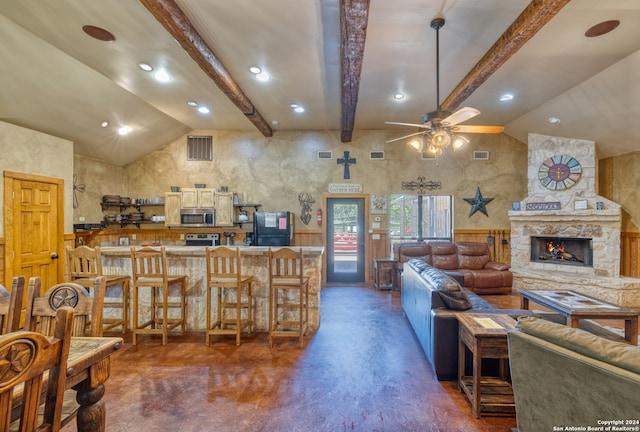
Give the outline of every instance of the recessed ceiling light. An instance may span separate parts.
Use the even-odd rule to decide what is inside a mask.
[[[399,100],[406,98],[404,94],[399,92],[399,93],[394,94],[394,99]]]
[[[118,133],[121,135],[125,135],[131,132],[131,128],[127,126],[123,126],[118,129]]]
[[[107,121],[102,121],[100,125],[102,126],[100,127],[106,128],[109,124],[109,122]]]
[[[276,120],[272,120],[271,123],[274,127],[275,126],[279,124],[280,123]]]
[[[203,114],[207,114],[211,111],[205,106],[200,106],[198,109],[199,112]]]
[[[289,106],[297,113],[302,113],[305,111],[304,107],[303,107],[299,105],[294,103]]]
[[[155,79],[161,82],[167,82],[171,80],[171,78],[169,74],[164,70],[158,70],[154,75]]]
[[[560,124],[561,122],[561,120],[559,118],[555,117],[549,117],[548,119],[548,123],[555,125]]]
[[[193,107],[197,107],[198,105],[198,103],[194,101],[189,101],[188,100],[187,105]]]
[[[251,73],[256,75],[261,73],[261,68],[260,68],[256,66],[253,66],[249,68],[249,70]]]
[[[150,65],[146,63],[139,63],[138,66],[141,69],[148,72],[153,70],[153,67]]]
[[[511,94],[504,94],[500,96],[499,99],[500,102],[507,102],[513,100],[514,96]]]

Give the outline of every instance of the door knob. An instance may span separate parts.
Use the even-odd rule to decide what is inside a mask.
[[[57,253],[53,252],[52,254],[51,252],[51,259],[58,259],[59,257]]]

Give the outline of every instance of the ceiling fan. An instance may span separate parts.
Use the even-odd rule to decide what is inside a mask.
[[[425,113],[422,119],[423,124],[392,122],[384,122],[387,124],[418,127],[421,131],[386,141],[388,143],[419,135],[422,140],[412,140],[409,144],[417,150],[421,152],[425,151],[434,156],[439,156],[444,148],[451,144],[454,151],[465,145],[470,140],[456,133],[483,133],[494,134],[501,133],[505,128],[501,126],[491,126],[461,125],[459,124],[480,114],[480,110],[470,107],[464,107],[452,113],[441,109],[439,87],[439,31],[445,24],[445,17],[436,17],[431,22],[430,27],[436,30],[436,92],[437,106],[436,111]],[[428,148],[423,148],[426,143]]]

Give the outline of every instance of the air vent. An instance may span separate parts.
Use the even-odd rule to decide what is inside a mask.
[[[332,152],[333,151],[318,151],[317,154],[317,159],[333,159]]]
[[[188,136],[187,143],[187,160],[192,161],[212,161],[213,152],[212,145],[212,136]]]
[[[474,151],[473,154],[473,160],[481,160],[485,161],[489,160],[489,152],[487,151]]]
[[[372,160],[384,160],[385,158],[385,156],[384,151],[371,151],[369,154],[369,158]]]

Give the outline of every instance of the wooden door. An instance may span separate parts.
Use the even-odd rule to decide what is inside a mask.
[[[34,276],[41,277],[43,290],[62,281],[64,277],[64,266],[61,258],[64,252],[64,180],[18,173],[5,172],[4,193],[4,212],[6,245],[5,262],[5,283],[8,287],[14,275],[24,275],[27,279]]]

